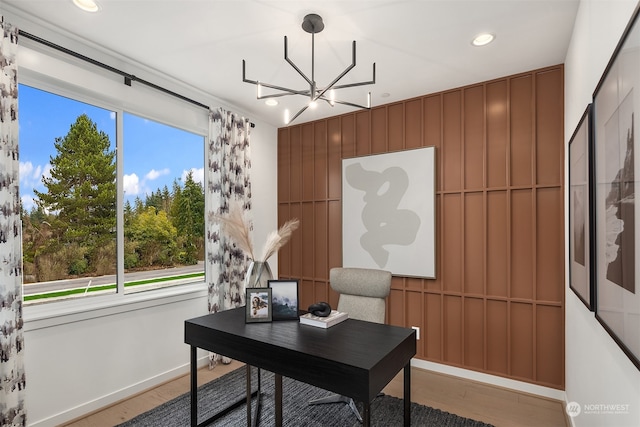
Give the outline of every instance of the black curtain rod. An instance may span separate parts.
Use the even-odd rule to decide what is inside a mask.
[[[107,70],[124,77],[124,84],[131,86],[132,81],[135,81],[167,94],[205,109],[210,110],[209,106],[199,102],[180,94],[130,74],[116,68],[93,59],[74,51],[19,29],[19,36],[27,38],[49,47]],[[253,129],[256,125],[251,122],[250,125]]]

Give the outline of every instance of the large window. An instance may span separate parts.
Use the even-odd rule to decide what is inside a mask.
[[[115,109],[103,108],[21,84],[19,88],[20,152],[20,187],[22,203],[24,286],[25,303],[43,302],[122,291],[135,292],[202,280],[204,276],[204,193],[203,186],[204,142],[202,136]]]

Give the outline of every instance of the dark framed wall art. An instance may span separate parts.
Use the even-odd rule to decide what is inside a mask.
[[[636,225],[640,219],[640,213],[635,201],[636,169],[640,164],[635,134],[640,117],[640,27],[637,8],[594,92],[593,112],[595,147],[594,151],[596,172],[595,195],[596,247],[596,284],[597,294],[596,317],[603,326],[636,366],[640,369],[640,289],[637,285],[640,256],[638,231]]]
[[[273,320],[283,320],[298,319],[299,317],[298,280],[269,280],[268,285],[272,292],[272,300]]]
[[[590,311],[595,311],[595,296],[593,260],[594,250],[592,211],[593,168],[591,120],[591,104],[589,104],[582,116],[569,142],[569,198],[568,202],[569,220],[569,232],[568,239],[569,243],[570,277],[569,286]]]

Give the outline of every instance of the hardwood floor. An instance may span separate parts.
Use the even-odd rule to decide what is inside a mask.
[[[492,424],[497,427],[569,427],[565,415],[564,406],[562,402],[458,378],[417,368],[412,368],[412,401],[465,417]],[[185,375],[64,425],[68,427],[107,427],[119,424],[149,410],[162,403],[189,391],[189,375]],[[219,364],[215,369],[201,368],[198,374],[199,386],[242,366],[240,362],[234,361],[229,365]],[[401,397],[403,388],[402,372],[383,390],[386,394]]]

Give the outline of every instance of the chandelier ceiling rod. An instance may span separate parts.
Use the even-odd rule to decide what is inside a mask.
[[[367,105],[362,105],[350,102],[337,100],[332,97],[327,98],[325,95],[328,91],[365,85],[374,84],[376,75],[375,64],[373,62],[373,73],[372,80],[340,85],[336,84],[351,70],[356,66],[356,41],[352,41],[352,63],[329,84],[323,88],[319,88],[315,80],[315,34],[321,32],[324,28],[324,24],[321,17],[316,14],[307,14],[304,19],[302,25],[303,30],[311,34],[312,38],[311,63],[311,79],[288,57],[288,41],[287,36],[284,36],[284,59],[309,85],[309,89],[305,90],[297,90],[255,80],[246,79],[246,61],[242,60],[242,66],[243,82],[253,84],[257,86],[257,99],[266,99],[294,95],[300,95],[309,97],[309,102],[303,107],[289,120],[287,124],[292,122],[314,103],[318,100],[323,100],[332,106],[338,104],[367,109],[371,109],[371,96],[370,91],[367,96]],[[261,91],[262,87],[275,90],[280,92],[263,95]]]

